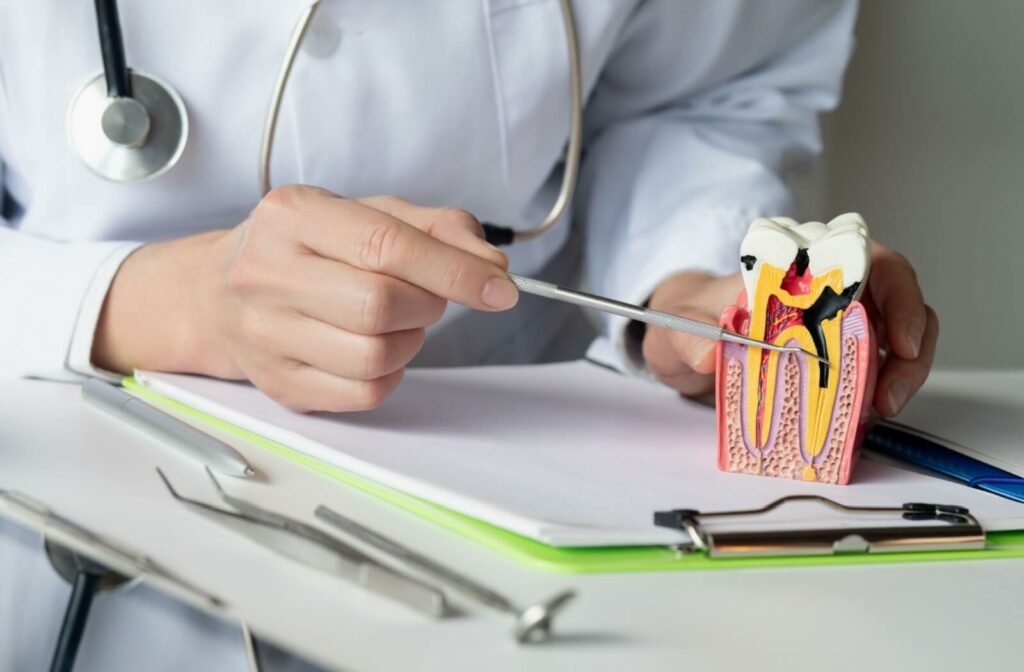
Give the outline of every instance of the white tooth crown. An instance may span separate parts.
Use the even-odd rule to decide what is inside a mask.
[[[857,283],[862,283],[853,298],[859,298],[870,264],[870,245],[867,227],[862,217],[856,213],[846,213],[836,217],[827,224],[814,221],[801,224],[790,218],[759,218],[752,223],[741,245],[741,257],[744,261],[741,271],[749,303],[753,300],[762,265],[767,263],[784,271],[794,262],[800,249],[807,249],[811,275],[817,276],[837,267],[841,269],[843,289]]]

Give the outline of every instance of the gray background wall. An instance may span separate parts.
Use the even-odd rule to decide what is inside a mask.
[[[928,301],[936,308],[942,324],[938,364],[947,367],[1024,367],[1024,162],[1024,2],[1016,0],[862,0],[857,47],[847,75],[843,102],[838,110],[824,119],[825,155],[811,173],[795,179],[804,217],[820,220],[851,209],[863,213],[875,238],[905,254],[915,264]]]

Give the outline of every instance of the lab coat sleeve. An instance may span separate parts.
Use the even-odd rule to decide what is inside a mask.
[[[599,293],[642,304],[663,280],[681,270],[700,270],[722,275],[739,271],[739,244],[753,217],[792,213],[793,201],[784,179],[788,172],[804,167],[821,150],[816,114],[837,104],[843,71],[851,51],[856,4],[853,0],[727,1],[682,4],[671,0],[649,0],[640,4],[622,32],[587,105],[585,155],[577,201],[578,219],[586,227],[588,283]],[[605,335],[593,345],[589,356],[633,373],[644,373],[639,344],[627,332],[625,318],[606,317]]]
[[[11,377],[32,377],[59,380],[75,380],[87,375],[116,378],[111,374],[94,369],[90,360],[93,336],[97,320],[110,283],[122,261],[137,247],[137,243],[111,242],[71,243],[38,238],[12,229],[7,221],[0,219],[0,311],[4,323],[0,359],[0,375]]]

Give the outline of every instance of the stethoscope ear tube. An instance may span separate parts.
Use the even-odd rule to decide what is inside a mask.
[[[126,61],[121,27],[116,0],[95,0],[95,6],[101,51],[109,98],[127,98],[132,96],[130,73]]]

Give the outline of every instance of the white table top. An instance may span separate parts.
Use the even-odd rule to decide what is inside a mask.
[[[292,563],[185,510],[167,496],[153,469],[161,465],[182,493],[212,502],[214,495],[200,468],[155,440],[82,402],[76,386],[34,381],[0,381],[0,487],[25,492],[88,527],[158,559],[227,601],[226,620],[247,620],[256,633],[325,666],[348,670],[606,670],[755,669],[759,670],[895,668],[929,670],[1018,669],[1024,656],[1024,560],[1006,560],[778,569],[591,575],[539,573],[365,495],[255,448],[245,449],[248,458],[275,486],[231,480],[224,485],[243,498],[258,489],[260,503],[310,521],[314,507],[322,502],[494,586],[521,603],[538,599],[572,585],[581,595],[558,621],[559,639],[541,646],[517,647],[509,635],[509,620],[454,598],[467,614],[436,623],[364,590]],[[1024,380],[1024,374],[955,374],[936,374],[933,385],[948,385],[986,375]]]

